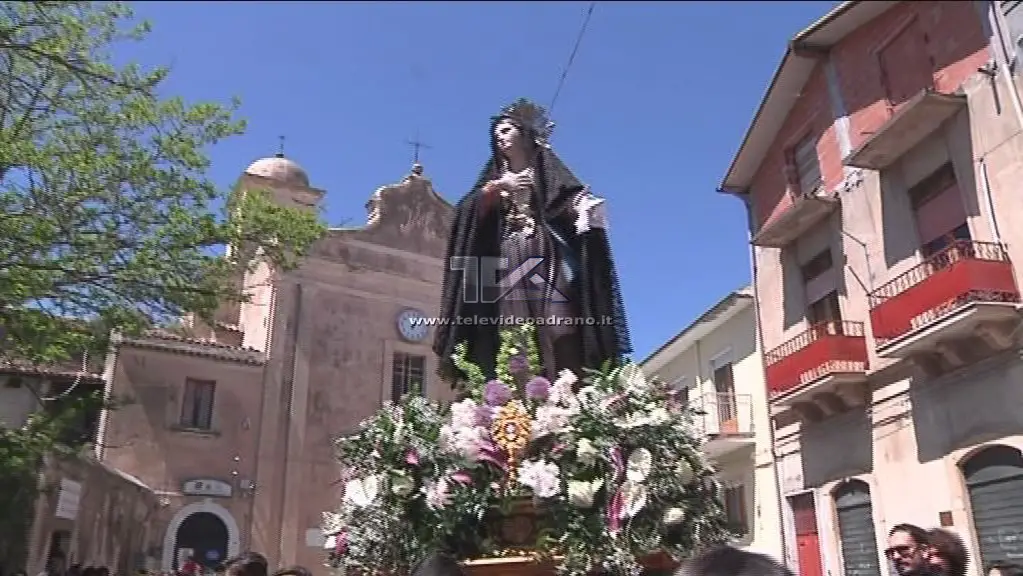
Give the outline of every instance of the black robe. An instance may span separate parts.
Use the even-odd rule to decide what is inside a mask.
[[[577,312],[582,318],[594,318],[596,322],[578,326],[582,359],[578,363],[581,367],[599,369],[608,361],[617,362],[632,351],[625,314],[608,238],[605,229],[594,228],[577,235],[574,225],[577,214],[570,203],[584,187],[552,151],[545,147],[536,147],[534,165],[533,216],[536,222],[536,234],[543,234],[545,242],[552,243],[559,263],[566,258],[572,263],[575,274],[573,282]],[[469,360],[478,365],[490,379],[496,372],[495,360],[500,344],[499,332],[502,327],[494,324],[456,323],[456,318],[493,318],[500,315],[498,303],[478,302],[468,303],[463,296],[465,273],[447,266],[442,293],[441,318],[452,320],[437,327],[433,348],[439,359],[439,373],[454,385],[464,377],[451,361],[456,344],[467,342]],[[453,256],[500,257],[504,215],[498,206],[480,216],[481,187],[487,182],[499,176],[496,148],[473,189],[457,205],[448,243],[446,263]]]

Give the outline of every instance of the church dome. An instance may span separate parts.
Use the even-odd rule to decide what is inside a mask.
[[[263,158],[253,163],[244,171],[248,174],[262,177],[293,186],[309,187],[309,178],[304,169],[296,163],[279,154],[273,157]]]

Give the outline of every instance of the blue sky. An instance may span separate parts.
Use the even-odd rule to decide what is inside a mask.
[[[423,151],[422,161],[438,192],[453,202],[468,191],[486,158],[488,118],[508,102],[523,96],[549,104],[589,4],[581,2],[389,2],[292,2],[148,2],[134,4],[137,16],[151,20],[154,30],[148,40],[120,52],[145,65],[172,65],[167,91],[193,101],[241,99],[248,132],[211,149],[213,179],[227,188],[251,161],[276,153],[279,135],[286,135],[286,154],[306,168],[314,186],[327,189],[325,216],[329,225],[363,223],[365,201],[377,187],[398,181],[412,165],[409,141],[417,135],[433,148]],[[740,201],[715,192],[791,36],[828,11],[835,2],[600,2],[554,109],[554,148],[576,175],[609,201],[612,240],[637,356],[640,360],[728,292],[749,282],[746,218]]]

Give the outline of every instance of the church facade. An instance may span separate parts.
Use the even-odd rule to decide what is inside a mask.
[[[141,480],[161,497],[162,542],[155,542],[146,555],[163,570],[176,568],[189,556],[210,565],[247,549],[262,552],[273,565],[301,564],[319,573],[324,557],[321,513],[336,507],[343,483],[332,440],[349,432],[386,402],[407,393],[422,393],[436,400],[449,401],[455,393],[436,376],[436,359],[430,348],[432,333],[411,318],[437,315],[447,236],[453,210],[434,190],[418,164],[402,182],[376,190],[367,204],[369,215],[365,226],[329,230],[298,268],[281,274],[259,264],[238,283],[250,297],[246,303],[222,306],[214,327],[192,324],[186,334],[166,332],[117,341],[105,368],[111,395],[131,398],[131,403],[105,414],[100,429],[100,460]],[[254,162],[239,179],[242,189],[270,189],[279,203],[316,209],[326,193],[311,186],[307,175],[296,163],[279,156]]]

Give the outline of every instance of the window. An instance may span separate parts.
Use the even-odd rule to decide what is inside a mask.
[[[823,251],[809,260],[801,269],[804,282],[808,283],[831,270],[833,266],[833,261],[830,248]]]
[[[819,160],[816,146],[818,141],[811,135],[805,138],[787,152],[787,169],[790,173],[789,184],[797,195],[810,195],[815,193],[822,184]]]
[[[916,223],[920,246],[921,255],[926,258],[949,246],[956,240],[971,240],[966,216],[952,163],[947,163],[908,190],[908,194]]]
[[[808,320],[811,327],[824,334],[833,335],[837,335],[842,334],[842,319],[838,294],[837,291],[832,291],[820,299],[810,305],[807,312]]]
[[[671,388],[677,391],[676,398],[678,403],[682,405],[687,405],[691,399],[691,379],[687,376],[682,376],[672,381]]]
[[[212,430],[212,424],[215,390],[216,385],[214,381],[187,379],[185,383],[180,422],[180,427],[197,430]]]
[[[425,356],[409,354],[395,351],[392,362],[392,401],[398,402],[404,395],[412,393],[421,395],[425,393],[424,379],[425,373]]]
[[[1018,67],[1018,60],[1023,52],[1023,2],[1018,0],[1008,1],[1002,1],[1002,10],[1005,17],[1008,29],[1007,48],[1008,52],[1007,57],[1011,65],[1014,64]]]
[[[725,488],[723,502],[727,521],[731,529],[741,535],[745,535],[749,533],[749,527],[746,507],[745,488],[742,484]]]
[[[807,320],[811,327],[821,326],[830,333],[836,333],[840,330],[842,318],[837,289],[835,287],[834,269],[831,248],[823,251],[813,258],[802,267],[802,272],[808,304],[807,311]]]

